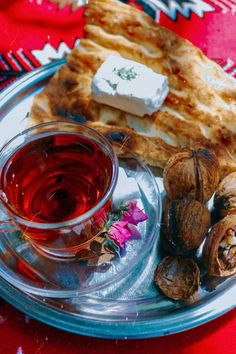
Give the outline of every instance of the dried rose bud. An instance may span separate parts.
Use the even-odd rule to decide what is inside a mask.
[[[97,257],[96,253],[95,253],[92,251],[88,249],[80,249],[76,254],[76,258],[78,261],[82,261],[86,262],[91,259],[93,259]]]
[[[188,259],[177,256],[168,256],[163,259],[156,269],[154,279],[155,284],[157,285],[164,295],[174,300],[187,300],[198,290],[200,281],[200,273],[199,269],[197,265],[192,259]]]
[[[216,188],[219,182],[219,163],[214,153],[206,150],[192,150],[178,153],[171,157],[166,166],[163,173],[163,181],[165,189],[169,199],[180,198],[184,196],[190,196],[203,203],[210,199]]]

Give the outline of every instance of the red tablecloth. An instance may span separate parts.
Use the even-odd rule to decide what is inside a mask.
[[[6,354],[11,353],[26,354],[35,353],[66,354],[73,353],[153,353],[206,354],[210,353],[219,354],[231,354],[236,353],[236,310],[198,328],[183,333],[161,338],[140,340],[119,341],[88,338],[60,331],[47,326],[27,317],[3,301],[0,302],[0,353]],[[82,18],[83,9],[78,9],[79,0],[17,0],[5,1],[1,0],[0,5],[0,22],[1,26],[0,49],[0,89],[11,83],[19,75],[48,62],[50,58],[57,58],[70,49],[82,35],[84,22]],[[152,0],[152,7],[142,0],[123,1],[128,2],[147,12],[162,24],[172,29],[198,46],[211,58],[215,60],[232,76],[236,78],[236,0]]]
[[[29,318],[6,303],[0,305],[1,322],[0,329],[0,353],[5,354],[82,354],[177,354],[236,354],[236,309],[225,315],[211,322],[191,330],[170,336],[151,339],[133,340],[110,340],[91,338],[60,331]]]

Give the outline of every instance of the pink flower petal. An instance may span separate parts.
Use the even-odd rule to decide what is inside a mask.
[[[137,205],[137,201],[131,201],[127,206],[127,210],[122,211],[122,221],[126,221],[134,225],[138,225],[138,223],[144,221],[148,219],[148,217]]]
[[[137,239],[141,237],[139,236],[141,236],[139,231],[136,226],[132,224],[128,224],[127,226],[129,229],[132,235],[132,239]]]
[[[122,249],[124,249],[125,243],[127,241],[131,238],[132,234],[131,231],[128,226],[128,222],[126,221],[119,221],[112,224],[110,229],[108,233],[108,236]]]

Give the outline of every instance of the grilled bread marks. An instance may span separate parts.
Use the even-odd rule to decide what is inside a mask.
[[[156,137],[148,137],[142,134],[137,134],[134,130],[127,128],[107,125],[99,122],[89,123],[89,126],[97,130],[104,135],[116,146],[116,150],[119,156],[128,156],[130,150],[142,159],[144,159],[147,163],[153,166],[164,168],[166,162],[169,158],[181,150],[166,143],[163,139]]]
[[[132,7],[126,5],[114,0],[90,0],[86,12],[87,24],[85,28],[85,38],[80,41],[80,46],[72,51],[68,58],[68,63],[61,68],[40,94],[36,96],[32,109],[32,124],[43,120],[45,115],[55,120],[58,115],[78,113],[86,115],[100,129],[106,131],[108,123],[112,125],[112,129],[119,132],[119,128],[133,128],[135,137],[141,136],[140,144],[144,138],[152,144],[154,138],[158,138],[158,149],[152,153],[151,160],[146,148],[140,146],[139,150],[144,150],[142,155],[146,161],[156,166],[164,166],[167,158],[176,150],[180,151],[184,148],[203,148],[213,150],[219,159],[222,176],[236,169],[236,87],[234,83],[222,70],[218,65],[206,58],[202,52],[191,44],[174,33],[156,23],[148,16]],[[114,108],[94,102],[91,98],[91,83],[93,75],[109,54],[120,55],[128,59],[135,60],[148,66],[155,71],[168,76],[170,88],[169,94],[162,108],[151,116],[138,117]]]

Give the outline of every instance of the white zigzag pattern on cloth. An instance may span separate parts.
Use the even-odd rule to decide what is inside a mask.
[[[229,57],[226,62],[226,63],[223,64],[222,67],[223,70],[232,77],[235,78],[236,78],[236,64],[233,60],[232,61]]]
[[[209,0],[209,2],[210,2],[217,6],[221,9],[223,14],[225,14],[229,12],[236,13],[236,0]]]
[[[215,11],[215,8],[213,7],[209,4],[201,0],[191,0],[191,2],[184,2],[181,4],[178,3],[174,0],[168,0],[168,6],[165,4],[160,0],[149,0],[149,3],[158,8],[163,12],[169,17],[174,20],[175,20],[178,12],[187,18],[189,18],[191,12],[193,12],[199,16],[199,17],[203,17],[205,12],[210,12]]]
[[[44,65],[50,62],[52,58],[53,59],[58,59],[62,57],[63,57],[64,53],[68,53],[72,50],[63,42],[61,42],[56,50],[51,44],[47,43],[45,45],[42,50],[32,50],[32,53],[41,64]],[[76,40],[75,44],[73,45],[77,46],[79,44],[79,40]]]

